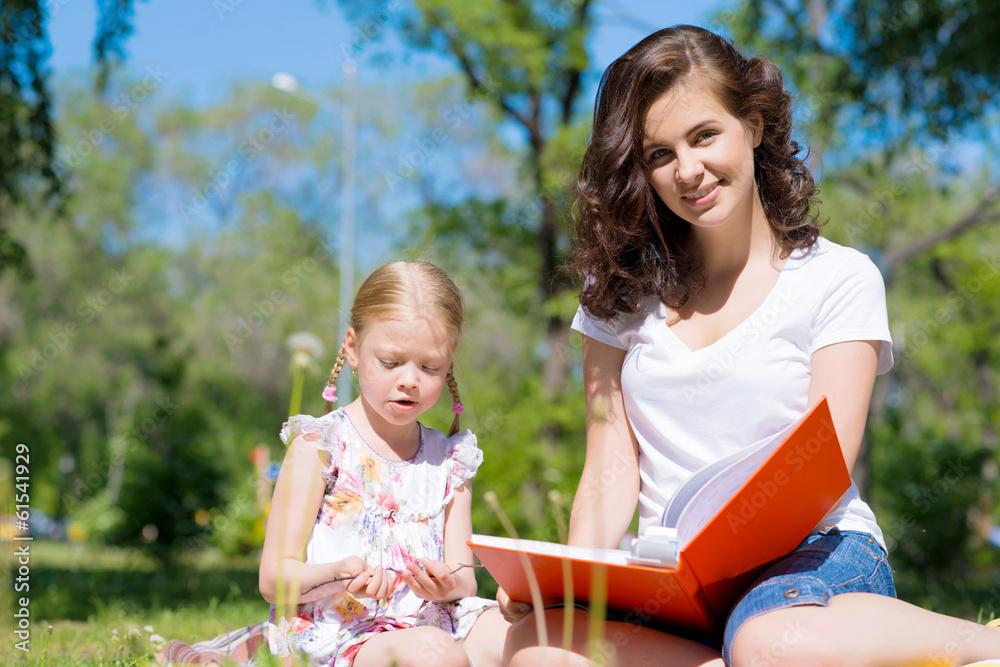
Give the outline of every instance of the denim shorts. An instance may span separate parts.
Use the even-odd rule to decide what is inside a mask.
[[[723,660],[729,665],[735,635],[744,623],[762,614],[784,608],[803,605],[827,606],[830,598],[843,593],[864,592],[896,597],[891,571],[885,552],[870,534],[859,531],[839,531],[836,527],[809,536],[790,554],[764,571],[735,605],[726,622],[723,644]]]

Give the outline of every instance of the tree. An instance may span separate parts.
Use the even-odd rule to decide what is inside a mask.
[[[56,139],[54,132],[50,72],[45,63],[50,50],[46,28],[50,13],[57,4],[40,0],[5,0],[0,7],[0,33],[2,37],[0,56],[0,267],[13,266],[25,275],[30,274],[30,265],[22,244],[9,233],[6,223],[12,210],[17,206],[29,204],[36,208],[43,204],[59,208],[65,193],[61,175],[55,168]],[[96,84],[98,92],[104,92],[112,66],[123,58],[122,44],[131,32],[132,0],[100,0],[97,33],[94,44],[95,59],[99,66]],[[36,190],[45,194],[40,199],[32,195]]]
[[[440,182],[440,172],[429,165],[415,171],[422,204],[412,219],[414,246],[426,249],[460,281],[470,302],[466,355],[459,355],[468,376],[469,405],[479,409],[470,422],[486,451],[504,454],[486,456],[476,491],[494,490],[521,531],[543,539],[560,539],[552,527],[550,491],[570,498],[583,462],[583,405],[579,374],[579,336],[570,336],[569,322],[577,306],[573,278],[563,270],[570,243],[569,213],[575,194],[575,178],[587,139],[589,116],[580,106],[589,66],[586,45],[592,22],[592,2],[533,1],[462,3],[449,0],[367,3],[343,0],[339,4],[357,25],[355,42],[343,49],[344,57],[355,57],[370,46],[372,36],[394,27],[408,46],[445,55],[454,65],[466,92],[457,104],[448,93],[431,97],[420,107],[437,120],[441,145],[478,146],[493,180],[489,187],[470,186],[469,171],[456,188]],[[477,504],[475,521],[484,530],[502,530],[485,503]]]
[[[376,3],[341,0],[340,5],[362,27],[377,20],[379,26],[394,23],[405,41],[416,48],[441,52],[453,61],[464,77],[470,99],[482,100],[522,133],[527,148],[523,163],[530,190],[529,201],[537,204],[537,211],[520,221],[519,233],[528,232],[529,250],[538,268],[533,283],[541,308],[548,351],[542,376],[548,393],[554,394],[564,387],[568,371],[567,345],[569,320],[564,303],[559,307],[559,298],[572,284],[561,269],[568,246],[568,227],[565,223],[585,130],[577,113],[588,61],[585,45],[591,23],[591,2],[585,0],[570,3],[553,0],[504,2],[497,0],[472,4],[455,0],[420,0],[410,8],[395,0]],[[468,229],[475,234],[476,221],[469,221]],[[349,48],[345,56],[354,55]]]
[[[850,131],[849,124],[862,133],[874,133],[904,144],[926,144],[979,121],[996,101],[1000,72],[996,57],[1000,22],[988,0],[908,2],[870,0],[785,2],[781,0],[748,0],[734,12],[725,11],[718,17],[740,45],[758,50],[780,63],[799,91],[807,98],[817,123],[811,123],[814,132]]]

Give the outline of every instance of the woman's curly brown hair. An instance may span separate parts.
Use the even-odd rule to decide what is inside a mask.
[[[784,251],[811,246],[819,236],[816,183],[803,160],[797,157],[801,146],[791,138],[792,124],[791,98],[784,88],[780,68],[764,57],[745,58],[727,40],[702,28],[682,25],[652,33],[611,64],[602,76],[595,106],[591,141],[583,159],[578,182],[578,199],[574,208],[576,239],[569,268],[585,281],[579,299],[590,316],[607,321],[622,313],[638,312],[642,298],[653,295],[670,307],[679,308],[705,281],[686,241],[690,225],[668,209],[651,187],[642,151],[644,119],[651,104],[674,86],[697,75],[710,85],[721,103],[748,128],[762,120],[763,136],[760,144],[754,151],[755,179],[765,214]]]

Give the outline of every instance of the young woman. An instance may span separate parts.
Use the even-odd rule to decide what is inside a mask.
[[[581,168],[574,267],[585,282],[574,327],[582,333],[587,416],[587,455],[571,518],[570,544],[609,548],[618,546],[639,503],[640,532],[657,519],[674,492],[695,471],[797,421],[821,397],[826,395],[849,469],[856,462],[875,376],[893,365],[883,280],[865,255],[819,237],[814,182],[791,137],[792,109],[779,69],[765,58],[745,58],[721,37],[697,27],[680,26],[653,33],[614,62],[601,78],[591,140]],[[732,609],[719,647],[691,641],[660,631],[608,622],[602,652],[616,664],[727,665],[873,665],[964,664],[1000,655],[1000,630],[931,613],[896,599],[882,533],[854,484],[797,550],[762,574]],[[562,610],[547,610],[549,647],[538,646],[530,617],[515,627],[505,653],[511,665],[587,664],[587,617],[577,615],[572,654],[553,647],[561,646]],[[528,610],[500,594],[506,615],[514,620]]]

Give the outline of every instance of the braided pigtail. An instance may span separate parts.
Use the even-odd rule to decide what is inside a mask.
[[[338,377],[346,362],[345,346],[347,337],[345,333],[345,339],[341,346],[328,380],[322,392],[322,397],[326,402],[324,415],[332,411],[333,405],[337,400],[336,393],[336,384]]]
[[[454,419],[448,434],[449,438],[461,429],[461,415],[464,411],[464,407],[460,399],[458,388],[454,373],[454,362],[450,367],[446,377],[446,382],[453,401],[453,406],[452,410],[455,415]]]

